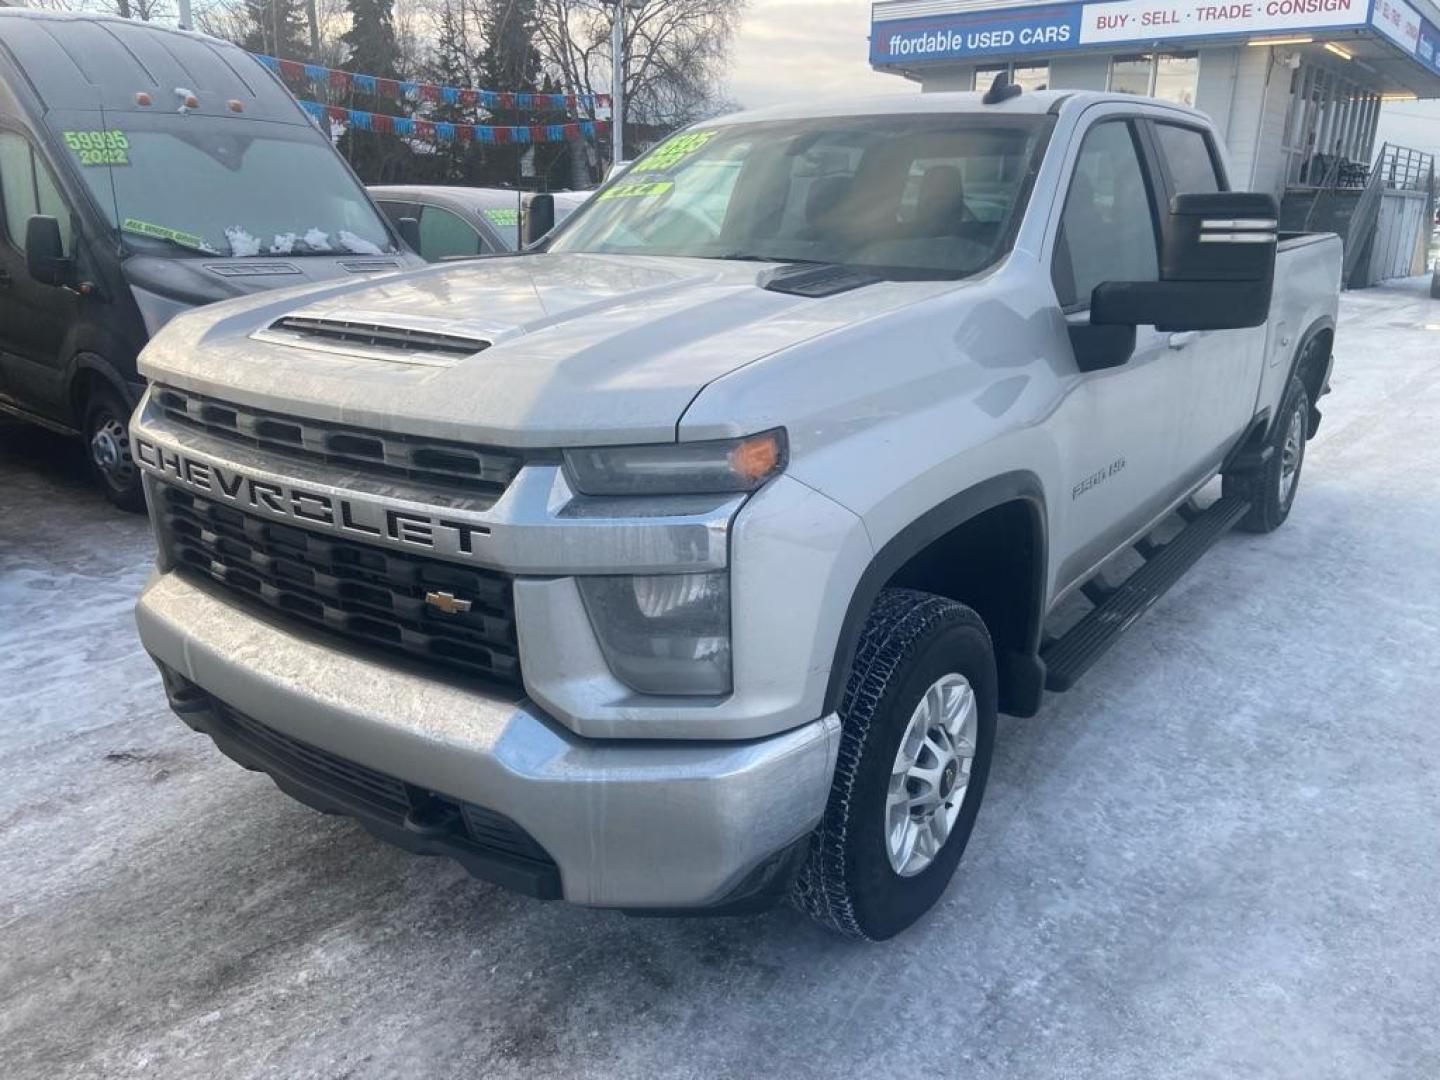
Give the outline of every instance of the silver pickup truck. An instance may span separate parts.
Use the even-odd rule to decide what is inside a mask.
[[[1002,84],[983,94],[910,95],[739,114],[693,127],[655,149],[529,252],[229,302],[175,318],[142,354],[150,386],[131,426],[159,544],[158,569],[138,602],[138,626],[178,714],[242,765],[267,772],[286,793],[417,852],[452,856],[479,877],[542,897],[645,913],[750,911],[787,897],[841,933],[882,940],[914,922],[945,890],[978,817],[1001,712],[1028,717],[1072,681],[1231,526],[1268,532],[1289,515],[1331,364],[1342,251],[1333,235],[1278,236],[1271,196],[1230,192],[1222,146],[1203,114],[1130,95],[1020,91]],[[1121,581],[1113,570],[1120,555],[1140,567]],[[1048,626],[1063,600],[1070,626]]]

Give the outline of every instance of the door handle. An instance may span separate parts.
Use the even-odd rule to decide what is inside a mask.
[[[1167,343],[1169,348],[1173,350],[1180,350],[1200,339],[1203,334],[1199,331],[1174,332],[1168,336]]]

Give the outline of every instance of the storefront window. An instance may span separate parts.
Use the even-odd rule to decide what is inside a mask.
[[[1011,81],[1028,92],[1046,88],[1049,79],[1048,68],[1048,62],[1038,64],[1014,65],[1011,74]]]
[[[1198,55],[1192,53],[1115,56],[1112,60],[1109,89],[1113,92],[1152,96],[1193,107],[1198,83],[1199,65]]]
[[[1196,54],[1172,54],[1157,56],[1154,88],[1152,96],[1191,107],[1195,104],[1199,72],[1199,60]]]
[[[1112,92],[1128,93],[1140,95],[1149,95],[1155,57],[1148,55],[1140,56],[1120,56],[1114,57],[1111,64],[1109,88]]]
[[[973,89],[982,92],[988,90],[997,76],[1006,73],[1009,81],[1028,91],[1032,91],[1046,88],[1049,81],[1048,63],[1029,64],[997,65],[977,68],[974,77]]]

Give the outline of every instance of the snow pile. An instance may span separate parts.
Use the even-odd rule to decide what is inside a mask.
[[[317,228],[312,227],[303,236],[304,243],[312,250],[327,251],[331,249],[329,234]]]
[[[253,257],[260,253],[261,241],[239,226],[230,226],[225,229],[225,234],[231,248],[232,257]]]
[[[383,254],[381,248],[375,244],[346,230],[341,230],[338,235],[341,245],[349,252],[358,254],[373,255]]]
[[[269,248],[270,254],[285,255],[292,254],[298,237],[294,232],[276,234]]]

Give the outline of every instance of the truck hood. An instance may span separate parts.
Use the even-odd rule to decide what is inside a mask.
[[[771,292],[759,284],[772,266],[716,260],[579,254],[544,254],[467,261],[328,287],[281,290],[202,309],[174,319],[140,357],[140,371],[148,378],[258,408],[384,430],[512,447],[539,447],[672,440],[686,407],[708,382],[765,356],[955,287],[954,282],[880,282],[822,299]],[[422,340],[472,339],[478,351],[461,355],[387,354],[342,329],[348,327]],[[329,338],[281,332],[295,325],[328,328]]]

